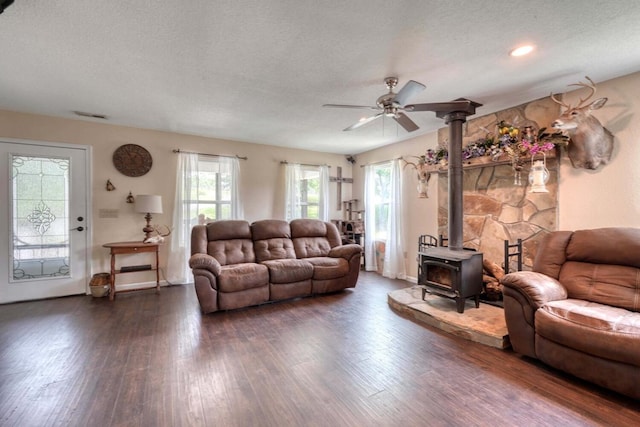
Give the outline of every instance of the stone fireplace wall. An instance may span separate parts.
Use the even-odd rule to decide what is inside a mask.
[[[519,239],[523,241],[523,269],[530,270],[540,241],[548,232],[557,230],[558,218],[558,184],[559,158],[553,151],[547,159],[547,165],[550,175],[547,185],[548,193],[529,193],[528,179],[531,163],[526,162],[522,175],[523,186],[514,186],[514,171],[508,162],[491,162],[489,158],[474,159],[464,164],[463,193],[464,210],[463,217],[463,245],[483,252],[484,258],[500,265],[504,265],[504,240],[514,243]],[[535,101],[472,120],[467,123],[464,130],[463,146],[484,136],[488,131],[495,132],[497,123],[502,120],[521,128],[525,126],[532,126],[537,130],[543,127],[550,128],[550,124],[560,115],[559,106],[548,98]],[[438,219],[439,233],[447,238],[448,214],[448,173],[440,170],[438,180]],[[439,130],[438,138],[439,144],[446,144],[448,137],[448,128]],[[510,271],[516,271],[516,259],[512,258],[510,264]]]

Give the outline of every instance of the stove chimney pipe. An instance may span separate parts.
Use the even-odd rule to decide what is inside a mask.
[[[448,222],[448,246],[450,250],[463,250],[463,179],[462,156],[462,128],[467,116],[475,114],[475,109],[483,104],[481,104],[462,98],[454,101],[462,103],[465,108],[458,108],[448,112],[436,112],[437,117],[445,119],[445,123],[449,125],[448,169],[449,173],[448,178],[449,194],[448,205],[449,203]]]

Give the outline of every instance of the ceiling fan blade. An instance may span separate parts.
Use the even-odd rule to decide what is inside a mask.
[[[373,121],[378,118],[383,116],[383,112],[378,114],[362,119],[354,124],[344,129],[343,131],[350,131],[361,127]]]
[[[394,99],[394,102],[402,106],[404,106],[409,99],[421,92],[426,88],[426,86],[416,81],[410,80],[403,87],[396,95]]]
[[[359,109],[363,109],[380,110],[380,108],[376,106],[371,106],[355,105],[335,104],[325,104],[321,105],[324,107],[335,108],[342,108]]]
[[[412,132],[420,128],[414,122],[406,115],[400,112],[393,117],[395,121],[399,124],[408,132]]]

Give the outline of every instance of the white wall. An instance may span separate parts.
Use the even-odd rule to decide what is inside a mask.
[[[610,163],[594,171],[583,169],[574,169],[566,155],[562,156],[559,177],[559,229],[569,230],[616,226],[640,227],[640,72],[605,82],[598,82],[596,97],[609,97],[608,102],[603,108],[592,113],[615,135],[615,146]],[[405,200],[406,212],[404,220],[407,272],[409,276],[415,278],[418,269],[415,260],[418,236],[422,234],[438,235],[437,224],[437,180],[434,176],[429,183],[429,199],[418,199],[415,189],[417,181],[414,173],[407,168],[405,172]],[[433,133],[367,152],[359,155],[357,166],[403,156],[424,154],[426,150],[437,146],[437,131]],[[354,198],[361,198],[364,179],[362,168],[354,167]],[[585,96],[585,91],[567,93],[568,104],[576,103],[579,96]],[[475,118],[483,115],[480,108]]]
[[[594,171],[572,168],[568,159],[564,158],[561,166],[559,188],[559,228],[569,230],[615,226],[640,227],[640,72],[598,84],[595,97],[607,97],[608,101],[603,108],[592,113],[614,136],[614,149],[610,163]],[[584,96],[585,92],[571,92],[567,99],[571,105],[577,103],[578,95]]]
[[[280,161],[331,165],[330,175],[335,177],[338,166],[342,167],[342,177],[351,177],[352,166],[343,155],[331,154],[215,139],[111,125],[101,122],[65,119],[0,110],[0,137],[88,145],[93,147],[92,181],[93,205],[91,214],[92,228],[92,273],[109,271],[109,251],[101,246],[106,242],[140,240],[144,237],[142,232],[145,222],[142,215],[134,212],[134,205],[125,203],[127,194],[158,194],[162,196],[164,213],[153,216],[152,223],[171,225],[174,201],[177,155],[171,152],[176,148],[188,151],[216,154],[245,156],[249,159],[241,162],[241,187],[245,216],[248,221],[271,218],[284,218],[284,168]],[[141,145],[149,151],[154,161],[150,172],[141,177],[127,177],[117,171],[112,162],[112,154],[119,146],[130,143]],[[330,183],[330,218],[343,219],[343,211],[337,211],[336,183]],[[124,284],[144,280],[144,273],[121,276],[117,281]],[[114,219],[99,217],[100,209],[119,209],[119,217]],[[342,200],[351,199],[352,184],[342,184]],[[168,245],[164,245],[161,251],[161,268],[166,264]],[[108,178],[115,185],[116,191],[105,191]]]

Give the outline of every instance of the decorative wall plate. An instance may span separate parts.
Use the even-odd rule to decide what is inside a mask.
[[[137,177],[145,175],[152,168],[152,158],[149,152],[141,146],[134,144],[125,144],[116,149],[113,155],[113,163],[117,170],[123,174],[130,177]]]

